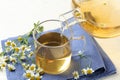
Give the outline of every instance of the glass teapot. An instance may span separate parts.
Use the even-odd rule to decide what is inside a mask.
[[[59,16],[62,17],[66,20],[65,21],[70,18],[71,18],[70,14],[72,14],[72,15],[75,19],[71,24],[79,23],[84,30],[90,34],[95,37],[102,38],[108,38],[118,36],[120,35],[120,5],[119,7],[120,0],[72,0],[73,8],[73,10],[67,12],[62,14],[62,15]]]

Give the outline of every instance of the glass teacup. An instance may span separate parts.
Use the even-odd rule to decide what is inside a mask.
[[[83,40],[84,42],[83,49],[80,50],[83,51],[84,51],[85,45],[85,40],[84,36],[74,37],[73,38],[73,33],[71,27],[67,28],[67,23],[63,23],[62,21],[58,20],[50,19],[52,20],[47,20],[40,23],[41,24],[39,25],[44,27],[44,31],[42,33],[38,33],[37,30],[34,30],[33,33],[33,37],[35,41],[35,54],[36,64],[43,69],[44,72],[50,74],[59,74],[67,70],[68,69],[71,62],[72,51],[71,48],[71,40],[77,39],[78,40]]]

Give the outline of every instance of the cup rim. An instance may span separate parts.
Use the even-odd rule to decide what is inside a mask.
[[[70,43],[71,37],[69,41],[69,38],[68,41],[63,44],[59,46],[48,46],[43,44],[39,42],[38,41],[35,36],[35,32],[36,30],[34,28],[33,33],[33,37],[35,41],[36,42],[38,42],[36,43],[42,46],[42,47],[53,48],[59,48],[64,46]],[[61,22],[62,24],[62,21],[57,19],[47,19],[49,20],[45,20],[41,22],[40,21],[40,25],[43,23],[50,21],[52,21]]]

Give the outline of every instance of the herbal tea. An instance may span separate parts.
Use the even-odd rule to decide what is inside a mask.
[[[120,5],[119,7],[120,0],[72,0],[72,2],[74,6],[75,7],[79,8],[82,13],[82,16],[88,21],[81,22],[80,25],[82,25],[82,26],[86,31],[87,32],[91,34],[96,37],[106,38],[108,37],[112,37],[119,36],[120,34]]]
[[[71,52],[69,40],[63,35],[61,37],[61,34],[56,32],[50,32],[42,35],[37,39],[40,44],[42,44],[42,45],[37,47],[36,50],[36,62],[39,67],[43,68],[44,72],[51,74],[58,74],[64,72],[69,67],[71,59]]]

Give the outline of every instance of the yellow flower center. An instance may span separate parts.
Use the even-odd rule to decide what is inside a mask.
[[[11,42],[8,42],[6,43],[8,47],[9,46],[11,45]]]
[[[37,75],[36,80],[41,80],[39,75],[38,77]]]
[[[31,76],[31,73],[26,73],[25,77],[26,76],[28,78],[32,77]]]
[[[34,55],[32,54],[34,53],[30,53],[30,56]]]
[[[22,41],[22,37],[20,35],[18,38],[18,41]]]
[[[8,68],[10,72],[11,71],[14,69],[11,67]]]
[[[13,43],[10,45],[13,47],[17,46]]]
[[[34,68],[36,67],[32,66],[31,65],[30,70],[34,70]]]
[[[14,59],[10,60],[15,63],[17,61]]]
[[[1,67],[5,67],[7,65],[3,64],[2,63]]]
[[[15,47],[17,48],[13,48],[15,49],[15,52],[19,52],[19,48]]]
[[[30,80],[34,80],[34,76],[30,78]]]
[[[22,48],[23,52],[25,50],[25,46],[23,46]]]
[[[72,76],[77,77],[78,75],[76,73]]]
[[[92,70],[88,69],[90,70],[87,70],[87,74],[92,74],[93,73]]]

